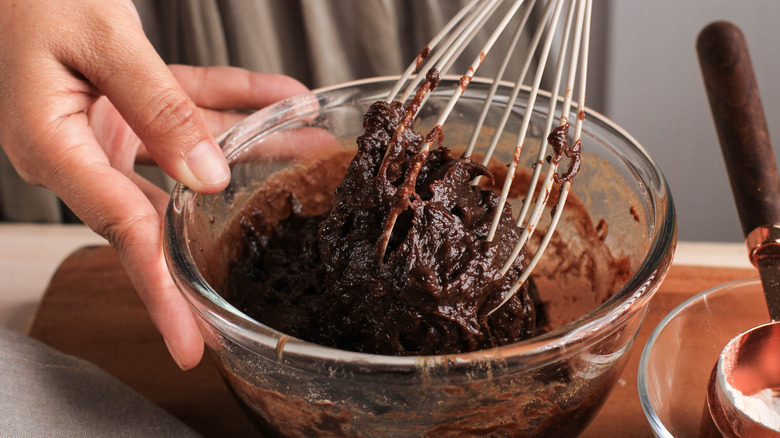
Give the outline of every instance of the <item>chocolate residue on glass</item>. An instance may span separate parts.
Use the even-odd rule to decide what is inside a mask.
[[[557,166],[564,156],[570,158],[569,168],[563,174],[556,174],[554,178],[557,183],[561,183],[572,180],[578,171],[581,165],[581,157],[580,153],[581,145],[579,138],[573,144],[569,144],[568,137],[569,124],[565,123],[553,129],[547,139],[555,154],[548,159]]]

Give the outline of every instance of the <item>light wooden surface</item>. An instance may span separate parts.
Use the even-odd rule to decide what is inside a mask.
[[[186,372],[179,371],[168,356],[162,341],[154,329],[120,265],[115,250],[102,246],[79,250],[65,260],[55,274],[42,300],[29,334],[65,352],[88,360],[98,365],[207,436],[242,436],[254,433],[221,380],[212,362],[207,358],[196,369]],[[675,264],[654,298],[631,354],[630,360],[618,384],[597,417],[582,436],[589,437],[652,437],[651,432],[640,406],[637,393],[636,373],[641,350],[650,333],[664,315],[691,295],[727,281],[757,275],[753,268],[698,267]]]

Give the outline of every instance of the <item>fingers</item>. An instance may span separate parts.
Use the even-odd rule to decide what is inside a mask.
[[[259,107],[304,90],[298,82],[280,76],[251,74],[237,69],[221,68],[202,70],[174,67],[175,75],[160,59],[145,36],[130,0],[37,0],[33,2],[8,2],[0,20],[0,140],[16,168],[27,180],[52,188],[87,225],[102,235],[119,251],[122,263],[177,363],[184,369],[194,366],[203,353],[203,342],[189,307],[173,284],[162,254],[161,216],[167,195],[131,171],[139,138],[149,155],[171,176],[198,192],[216,192],[226,185],[230,175],[226,162],[212,135],[213,129],[226,127],[238,120],[238,113],[211,117],[211,127],[203,118],[196,103],[216,109]],[[114,115],[102,125],[100,115]]]
[[[129,177],[130,181],[143,193],[156,212],[159,218],[163,218],[170,198],[169,194],[156,185],[135,172],[133,172]]]
[[[105,238],[118,250],[123,265],[131,281],[147,308],[153,322],[162,335],[174,359],[181,368],[188,369],[198,364],[203,352],[203,342],[195,320],[187,304],[173,283],[162,254],[162,231],[160,217],[163,202],[159,192],[155,192],[150,183],[141,181],[137,175],[129,179],[122,173],[111,166],[94,138],[88,135],[86,115],[72,115],[62,122],[51,140],[51,156],[44,160],[43,166],[55,170],[43,178],[43,183],[54,190],[85,223]],[[147,197],[150,193],[157,206],[153,205]],[[149,191],[144,194],[139,186]]]
[[[203,187],[186,163],[197,141],[209,141],[211,137],[205,124],[199,117],[183,116],[184,124],[172,119],[179,113],[167,114],[149,93],[143,93],[147,78],[155,92],[165,92],[167,108],[194,106],[146,41],[130,0],[38,0],[4,2],[0,20],[0,142],[17,170],[26,180],[49,187],[90,227],[108,239],[118,250],[124,267],[176,361],[183,368],[190,368],[198,362],[203,352],[203,342],[194,317],[172,281],[163,258],[160,212],[164,205],[163,194],[129,170],[136,149],[125,149],[129,139],[114,139],[107,143],[125,146],[103,150],[89,124],[87,111],[104,88],[117,96],[125,117],[137,113],[133,127],[147,136],[166,158],[167,168],[179,171],[179,176]],[[154,125],[156,118],[148,116],[150,111],[169,119]],[[218,166],[226,167],[220,152],[216,150]],[[169,126],[177,133],[163,133]],[[184,141],[174,142],[178,133]]]
[[[109,155],[113,166],[130,174],[134,164],[152,165],[156,164],[152,156],[124,122],[106,125],[106,118],[102,117],[91,123],[104,149],[113,150],[135,150],[134,154]],[[210,131],[215,137],[220,135],[247,117],[245,113],[208,110],[201,109],[201,113]],[[121,120],[117,114],[117,120]],[[103,137],[108,144],[104,143]]]
[[[235,112],[231,112],[208,110],[203,110],[202,113],[207,124],[213,135],[218,136],[222,134],[227,130],[246,118],[249,114]]]
[[[59,54],[62,63],[79,72],[103,94],[107,97],[146,147],[148,151],[162,169],[171,176],[194,190],[209,193],[218,191],[225,187],[229,179],[229,170],[221,151],[214,140],[196,105],[187,95],[168,68],[160,58],[144,35],[141,27],[129,13],[122,18],[122,11],[112,11],[101,14],[98,10],[96,15],[106,20],[97,38],[88,32],[83,36],[73,35],[86,40],[64,47]],[[93,8],[111,7],[95,1]]]
[[[238,68],[228,67],[197,67],[173,65],[170,69],[185,91],[197,106],[201,107],[200,112],[210,133],[216,137],[245,118],[247,114],[234,111],[221,111],[245,109],[255,110],[275,102],[306,91],[306,87],[293,78],[281,75],[257,73]],[[136,162],[142,164],[154,164],[153,156],[132,131],[128,129],[120,114],[107,98],[103,97],[93,104],[90,110],[90,122],[113,165],[121,169],[131,169],[133,162],[116,162],[114,152],[129,149],[138,150]]]
[[[170,69],[185,91],[199,107],[221,110],[246,109],[258,109],[308,90],[305,86],[293,78],[283,75],[251,72],[244,69],[232,67],[197,67],[178,65],[170,65]]]
[[[108,99],[104,95],[96,101],[90,108],[88,112],[91,127],[110,161],[112,166],[129,175],[133,173],[133,165],[138,164],[156,165],[153,158]],[[228,112],[200,109],[201,116],[205,119],[206,125],[212,135],[217,136],[246,117],[246,114],[235,112]]]

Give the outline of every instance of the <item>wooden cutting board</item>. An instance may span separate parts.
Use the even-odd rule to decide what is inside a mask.
[[[121,267],[117,253],[107,245],[80,249],[68,257],[57,270],[46,291],[28,334],[64,352],[87,360],[99,366],[206,436],[257,436],[224,384],[208,354],[199,366],[192,370],[182,372],[169,357],[161,337],[156,331]],[[653,329],[664,316],[681,302],[694,294],[731,280],[756,276],[756,270],[673,266],[652,302],[624,373],[603,408],[582,436],[589,437],[653,437],[638,400],[636,374],[641,350]]]

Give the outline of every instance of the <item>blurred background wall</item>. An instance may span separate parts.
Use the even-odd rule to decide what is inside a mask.
[[[655,0],[651,1],[595,0],[603,3],[605,28],[603,101],[599,110],[631,133],[647,150],[664,172],[672,190],[679,217],[679,240],[736,241],[743,240],[726,173],[701,77],[695,50],[695,42],[698,32],[713,20],[729,20],[742,29],[747,39],[776,155],[780,156],[780,91],[778,46],[780,42],[780,27],[775,24],[780,14],[780,2],[769,0],[730,1],[722,0]]]

